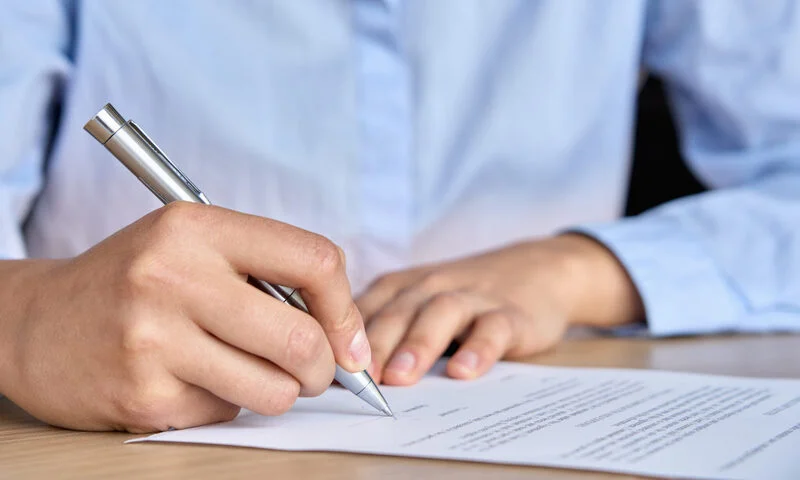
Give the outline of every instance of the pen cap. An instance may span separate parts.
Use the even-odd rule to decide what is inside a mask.
[[[99,142],[165,204],[176,201],[210,204],[204,194],[169,160],[164,152],[131,120],[126,121],[118,111],[110,104],[106,104],[100,111],[85,124],[84,129]]]
[[[106,143],[110,137],[114,135],[126,123],[124,119],[114,107],[110,104],[106,104],[100,111],[85,124],[84,129],[102,144]]]

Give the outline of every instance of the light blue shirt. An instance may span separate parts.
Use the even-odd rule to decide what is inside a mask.
[[[618,255],[644,298],[650,332],[660,335],[738,330],[800,329],[800,4],[790,0],[436,0],[114,1],[0,0],[0,254],[6,257],[75,256],[160,203],[81,128],[108,100],[143,127],[216,204],[286,221],[331,237],[348,252],[349,273],[357,291],[382,272],[425,262],[452,258],[575,227],[596,237]],[[629,172],[633,114],[639,76],[644,67],[664,76],[680,125],[683,150],[694,171],[714,191],[671,203],[636,218],[620,220]],[[53,118],[53,104],[62,104],[59,117]]]

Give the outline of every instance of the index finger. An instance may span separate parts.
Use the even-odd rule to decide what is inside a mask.
[[[338,364],[350,372],[365,370],[371,361],[371,353],[365,332],[362,318],[353,300],[349,282],[346,276],[344,254],[335,244],[323,236],[278,221],[212,206],[187,204],[174,210],[186,210],[179,215],[186,218],[179,221],[195,225],[205,225],[204,231],[196,234],[204,235],[209,246],[223,257],[236,273],[248,274],[265,281],[299,289],[311,315],[319,322],[325,331]],[[191,231],[197,232],[197,227],[186,226]]]

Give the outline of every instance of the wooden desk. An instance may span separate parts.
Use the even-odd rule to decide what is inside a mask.
[[[134,435],[71,432],[45,426],[28,416],[5,398],[0,403],[0,478],[147,478],[160,477],[196,479],[211,478],[310,478],[356,480],[427,478],[464,480],[489,477],[498,480],[521,477],[589,480],[631,478],[635,477],[597,473],[526,467],[502,466],[433,460],[408,459],[349,454],[309,453],[293,453],[239,448],[157,444],[122,445],[122,442]],[[748,336],[742,337],[680,339],[656,341],[636,339],[571,339],[552,352],[530,359],[536,363],[548,365],[647,368],[752,376],[800,378],[800,336]]]

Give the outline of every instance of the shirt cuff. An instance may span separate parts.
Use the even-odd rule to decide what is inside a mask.
[[[683,230],[679,221],[671,216],[651,213],[609,224],[584,225],[569,230],[592,238],[606,246],[618,259],[629,274],[643,301],[649,334],[657,336],[670,336],[713,333],[736,330],[736,323],[743,315],[743,302],[728,284],[702,243]]]

